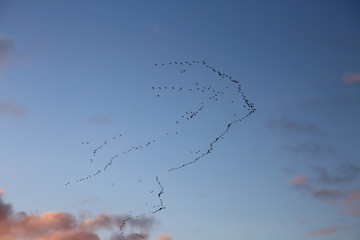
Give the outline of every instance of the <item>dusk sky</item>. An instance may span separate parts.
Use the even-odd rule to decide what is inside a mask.
[[[142,240],[360,240],[360,2],[356,0],[332,1],[237,1],[233,0],[195,1],[145,0],[93,1],[48,1],[0,0],[0,240]]]

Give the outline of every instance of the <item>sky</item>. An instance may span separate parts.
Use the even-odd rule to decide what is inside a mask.
[[[360,5],[358,1],[237,1],[233,0],[195,1],[134,0],[114,1],[40,1],[0,0],[0,240],[26,239],[47,240],[103,239],[150,240],[266,240],[271,239],[288,240],[358,240],[360,235],[360,29]]]

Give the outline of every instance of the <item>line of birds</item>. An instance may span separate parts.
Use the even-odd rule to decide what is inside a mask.
[[[224,139],[224,136],[229,132],[231,125],[240,122],[255,112],[256,110],[253,103],[250,103],[249,101],[242,90],[241,85],[237,80],[232,79],[232,77],[217,70],[213,67],[209,65],[204,61],[201,61],[203,65],[219,75],[220,77],[225,78],[226,78],[237,85],[237,92],[241,94],[241,97],[244,102],[243,108],[244,106],[249,112],[241,117],[229,122],[225,130],[209,144],[209,147],[206,152],[192,160],[192,161],[187,162],[179,166],[172,168],[171,168],[167,171],[170,172],[181,169],[182,168],[197,162],[200,159],[206,156],[207,155],[212,153],[213,149],[213,145],[217,143],[220,139]],[[193,63],[199,63],[199,61],[193,61]],[[172,65],[171,61],[168,65]],[[232,104],[236,101],[232,100]],[[236,116],[236,113],[234,113],[234,116]]]
[[[168,172],[174,171],[192,164],[196,162],[201,158],[202,158],[207,155],[212,153],[214,144],[216,144],[220,139],[224,139],[224,137],[229,131],[232,125],[236,123],[240,122],[249,116],[257,110],[254,108],[254,104],[249,102],[246,98],[245,94],[242,92],[240,83],[237,81],[232,79],[230,76],[222,74],[220,71],[216,71],[216,69],[207,65],[206,66],[216,72],[221,76],[224,78],[224,76],[230,80],[238,85],[238,91],[241,95],[245,103],[244,108],[247,105],[249,112],[241,117],[234,120],[229,123],[228,124],[223,132],[211,142],[209,146],[210,146],[206,153],[204,153],[200,156],[197,157],[193,160],[177,167],[169,169]],[[163,209],[163,205],[162,201],[161,196],[163,193],[163,189],[160,182],[158,181],[158,177],[156,177],[156,179],[161,188],[161,190],[158,195],[160,201],[160,205],[152,207],[158,207],[160,208],[152,212],[154,214]],[[199,149],[195,154],[200,153]],[[204,66],[207,63],[203,62]],[[193,115],[191,115],[191,119]],[[234,101],[231,102],[234,103]],[[236,116],[236,114],[233,115]]]
[[[208,64],[204,61],[195,61],[175,62],[177,61],[168,63],[168,65],[183,65],[192,66],[196,64],[201,65],[209,69],[215,73],[220,77],[231,81],[229,83],[235,84],[237,92],[239,93],[243,102],[242,107],[248,110],[247,114],[237,117],[236,113],[233,114],[235,118],[228,122],[224,130],[215,138],[209,143],[209,148],[200,154],[200,149],[194,153],[199,155],[192,160],[175,167],[168,169],[168,173],[177,170],[195,163],[199,160],[212,153],[215,144],[219,141],[223,139],[230,130],[231,126],[244,120],[256,111],[254,104],[249,101],[243,91],[240,83],[229,75],[223,73]],[[156,210],[136,215],[124,220],[119,230],[122,232],[126,222],[136,218],[144,216],[147,214],[154,214],[167,208],[163,204],[162,195],[164,192],[163,188],[157,176],[156,180],[161,189],[158,195],[159,204],[152,207],[157,209]],[[212,95],[208,99],[217,101],[221,95],[224,95],[225,91],[217,91],[211,86],[206,87],[204,86],[200,87],[199,83],[195,82],[196,87],[187,89],[192,92],[196,91],[201,92],[212,92]],[[189,111],[182,114],[181,118],[185,120],[190,120],[196,116],[205,108],[205,104],[202,102],[200,107],[194,111]],[[151,141],[149,141],[144,145],[133,146],[122,153],[126,154],[134,150],[140,150],[144,146],[148,147],[155,142],[155,138]],[[182,87],[177,87],[179,88],[165,86],[163,87],[152,87],[153,90],[157,89],[162,90],[176,90],[181,91],[186,90]],[[85,177],[76,180],[76,182],[81,182],[89,179],[93,176],[100,174],[101,170],[98,171]],[[93,157],[96,157],[97,152],[109,143],[105,140],[104,143],[93,150]],[[117,154],[109,160],[103,169],[105,170],[112,164],[113,160],[120,156]],[[163,62],[162,64],[155,64],[155,66],[166,66]],[[175,124],[180,124],[182,120],[178,119]],[[89,144],[89,142],[82,142],[82,144]],[[232,100],[231,103],[234,103],[238,101]],[[180,72],[180,73],[184,73],[185,69]],[[139,184],[142,180],[142,179],[138,180]],[[69,182],[64,185],[68,185],[71,183]],[[143,236],[139,235],[137,236],[144,238]],[[114,182],[111,187],[115,186]],[[230,88],[226,85],[226,89]],[[156,96],[160,97],[160,93]],[[149,192],[153,194],[153,190]],[[180,132],[174,132],[177,134]],[[165,134],[169,136],[169,133]],[[112,138],[116,140],[116,137]]]
[[[231,82],[238,84],[238,92],[240,92],[244,101],[247,105],[249,110],[254,107],[254,103],[249,103],[244,94],[241,90],[241,85],[235,80],[233,80],[231,76],[224,74],[217,70],[213,67],[207,65],[205,61],[201,62],[208,68],[215,72],[220,76],[225,77],[231,80]],[[201,103],[202,106],[196,111],[188,113],[187,112],[181,116],[189,120],[196,116],[204,107],[204,103]],[[217,94],[224,94],[224,92],[218,91],[214,89],[213,90],[211,85],[207,87],[203,86],[202,91],[206,90],[210,91],[212,90],[215,94],[208,99],[213,99],[217,100]],[[109,142],[105,140],[103,145],[98,146],[93,152],[93,157],[96,157],[97,151],[101,149]],[[123,152],[123,154],[129,153],[133,150],[139,150],[144,146],[140,145],[139,146],[135,146]],[[114,156],[116,157],[111,158],[105,166],[104,169],[105,170],[112,164],[112,160],[119,155]],[[90,178],[92,176],[90,175],[86,177],[76,181],[81,182]],[[175,90],[175,87],[168,87],[166,86],[162,88],[158,87],[160,89],[171,89]],[[185,64],[191,65],[191,63],[185,60]],[[150,146],[151,142],[149,142],[144,145],[146,146]],[[168,171],[172,171],[179,168],[173,168]],[[201,63],[198,61],[191,61],[194,63]],[[184,88],[180,87],[177,89],[180,91]],[[194,85],[199,86],[198,81]],[[95,161],[91,157],[90,162]],[[176,124],[179,124],[180,121],[176,121]],[[180,132],[175,132],[176,136]],[[172,65],[171,61],[168,65]],[[202,89],[199,87],[194,89]],[[232,100],[232,104],[236,101]],[[166,133],[167,137],[170,133]],[[211,151],[206,153],[207,154],[211,153]],[[98,174],[93,174],[94,177]],[[69,185],[69,182],[64,185]],[[205,156],[203,154],[200,158]],[[174,64],[178,64],[175,61]],[[183,62],[179,62],[180,65]],[[246,108],[246,105],[242,106]],[[257,109],[253,109],[254,112]],[[239,122],[241,120],[233,122]],[[123,136],[120,133],[119,136]],[[114,136],[113,139],[117,139]],[[87,141],[86,144],[90,144]],[[154,89],[156,87],[151,87]],[[191,88],[188,90],[191,91]],[[242,120],[244,119],[239,118]],[[236,114],[233,115],[236,116]],[[152,141],[155,142],[155,140]],[[163,65],[165,64],[160,64]]]
[[[161,196],[163,193],[164,195],[164,189],[162,185],[159,180],[158,176],[156,176],[156,181],[160,188],[160,190],[158,194],[158,199],[160,204],[153,207],[157,207],[157,209],[156,210],[143,213],[139,214],[135,216],[130,217],[124,220],[119,228],[122,237],[124,235],[124,231],[123,229],[125,226],[126,222],[127,222],[136,218],[139,218],[144,216],[148,214],[155,214],[158,212],[166,209],[166,206],[164,206],[162,197]]]
[[[237,80],[233,80],[231,76],[224,74],[217,70],[213,67],[207,65],[205,61],[202,61],[203,65],[215,72],[223,78],[225,77],[238,85],[238,92],[241,93],[242,98],[246,104],[242,107],[247,107],[250,112],[246,115],[233,121],[232,123],[228,125],[227,129],[215,139],[210,146],[207,152],[196,158],[194,160],[177,167],[169,169],[168,172],[173,171],[181,168],[191,164],[195,162],[206,155],[211,153],[212,149],[212,144],[216,143],[220,138],[223,139],[224,135],[227,133],[229,128],[230,128],[231,124],[236,123],[242,121],[246,117],[247,117],[256,110],[253,103],[250,103],[241,89],[241,85]],[[205,107],[203,102],[201,103],[201,107],[195,112],[190,111],[190,113],[187,112],[181,116],[189,120],[194,117]],[[94,175],[89,175],[83,178],[76,180],[76,182],[81,182],[99,174],[101,172],[100,170],[93,174]],[[133,150],[139,150],[144,146],[140,145],[128,149],[128,150],[123,152],[123,154],[129,153]],[[105,144],[106,146],[108,142],[105,140],[103,145],[98,146],[93,152],[93,157],[95,157],[98,150],[102,149]],[[119,157],[116,155],[111,158],[105,166],[104,169],[105,170],[111,165],[114,158]],[[224,95],[224,92],[217,91],[213,89],[212,92],[218,92],[209,98],[211,99],[215,97],[220,93]],[[209,92],[213,86],[204,87],[203,85],[202,90],[203,92],[206,88]],[[151,142],[150,141],[145,144],[145,146],[150,146]],[[191,66],[191,63],[187,61],[184,62],[190,66]],[[194,63],[199,63],[199,61],[191,61]],[[178,63],[182,66],[182,61]],[[195,85],[200,85],[196,81]],[[184,88],[180,87],[179,90],[180,91]],[[179,125],[179,120],[175,122]],[[68,185],[71,183],[69,182],[64,185]],[[168,89],[166,86],[162,89]],[[171,87],[170,89],[175,89],[175,87]],[[90,161],[93,162],[93,160],[91,157]],[[172,65],[171,61],[168,65]],[[175,61],[174,64],[178,64]],[[199,90],[201,88],[195,88]],[[179,134],[176,131],[175,134]],[[170,135],[167,132],[166,135]],[[120,133],[119,136],[123,136]],[[113,139],[117,139],[114,136]],[[164,63],[160,65],[165,65]],[[151,87],[154,89],[156,87]],[[160,89],[162,87],[157,87]],[[234,100],[231,102],[234,103]],[[155,142],[155,139],[152,141]],[[83,141],[82,144],[85,144]],[[87,141],[86,144],[89,144]],[[191,89],[188,90],[191,91]],[[214,99],[217,100],[217,98]],[[233,115],[236,116],[236,114]]]
[[[200,91],[204,93],[205,93],[205,91],[214,93],[208,98],[216,101],[219,100],[220,94],[222,95],[226,92],[223,91],[219,91],[211,88],[213,87],[211,86],[207,86],[209,87],[204,86],[200,87],[201,86],[197,86],[194,88],[189,88],[188,90],[189,92]],[[174,86],[170,87],[166,86],[160,87],[161,86],[157,87],[152,86],[152,89],[155,90],[174,90],[181,91],[186,90],[182,87],[177,87],[175,88]],[[158,94],[157,93],[157,97],[159,97],[162,95]],[[198,83],[195,84],[198,85]],[[233,100],[232,103],[234,102]]]

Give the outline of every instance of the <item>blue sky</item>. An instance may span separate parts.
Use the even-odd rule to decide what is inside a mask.
[[[24,211],[44,231],[40,233],[14,224],[14,238],[5,238],[6,231],[0,227],[0,239],[17,239],[31,232],[34,239],[80,239],[79,234],[88,234],[85,239],[118,239],[118,226],[115,215],[121,219],[151,211],[159,204],[157,175],[164,189],[162,196],[166,209],[146,216],[137,222],[128,221],[126,239],[136,239],[135,232],[154,240],[207,239],[299,239],[355,240],[359,236],[360,198],[359,129],[360,111],[360,4],[356,1],[254,1],[68,1],[4,1],[0,3],[0,164],[0,198],[13,206],[14,212]],[[232,125],[225,137],[216,143],[212,152],[193,164],[172,172],[167,170],[195,159],[207,150],[211,141],[224,131],[229,122],[248,113],[243,101],[230,79],[218,77],[207,65],[237,80],[248,100],[255,105],[256,111],[243,121]],[[78,219],[73,229],[49,228],[43,226],[55,212]],[[83,218],[97,222],[102,213],[116,223],[86,225]],[[75,182],[101,169],[118,154],[108,169],[86,181]],[[188,121],[181,116],[201,108],[202,102],[205,108]],[[145,147],[123,154],[127,150],[140,145]],[[219,92],[218,100],[211,98],[213,91]],[[92,152],[103,144],[95,156]],[[9,212],[8,219],[16,218]]]

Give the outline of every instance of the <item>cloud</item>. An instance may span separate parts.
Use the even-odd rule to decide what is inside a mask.
[[[314,189],[314,187],[312,187],[305,174],[302,174],[289,179],[288,178],[289,183],[297,189],[299,190],[303,190],[308,193],[312,196],[316,198],[325,199],[337,199],[343,196],[343,192],[340,190],[336,188],[328,188]]]
[[[11,204],[4,203],[1,194],[0,197],[0,239],[12,240],[21,239],[25,237],[30,239],[47,240],[101,240],[95,231],[103,230],[114,231],[118,232],[119,227],[126,218],[131,217],[128,215],[109,214],[103,213],[99,214],[92,218],[80,219],[77,218],[72,214],[64,212],[46,212],[40,215],[36,213],[30,214],[23,212],[14,212]],[[133,219],[135,221],[128,221],[125,227],[131,227],[131,229],[139,230],[141,235],[146,236],[154,222],[153,218],[145,217]],[[139,240],[139,236],[134,233],[121,236],[123,240],[135,240],[136,235]],[[115,237],[119,235],[117,232],[112,235]]]
[[[91,205],[98,204],[100,201],[100,199],[96,197],[90,197],[88,198],[83,200],[75,203],[69,206],[71,207],[75,207],[87,205]]]
[[[345,183],[349,183],[353,182],[359,178],[360,176],[360,167],[354,164],[348,163],[340,165],[336,170],[336,174],[330,174],[326,169],[321,167],[317,167],[315,168],[319,176],[318,177],[318,181],[322,183],[331,184]]]
[[[303,186],[308,183],[307,178],[305,174],[301,174],[301,175],[296,176],[287,180],[292,184],[297,187]]]
[[[65,240],[101,240],[97,234],[89,232],[83,231],[77,231],[79,232],[70,233],[66,235],[62,235],[58,233],[51,233],[43,237],[39,238],[36,239],[40,240],[60,240],[58,239]]]
[[[341,203],[345,205],[347,207],[341,212],[345,215],[353,216],[357,217],[360,216],[360,189],[354,189],[349,192],[348,192],[346,196],[342,201]]]
[[[89,117],[89,122],[93,124],[99,125],[104,124],[106,124],[110,122],[110,118],[111,117],[107,116],[98,117],[100,116],[95,116],[90,118]]]
[[[333,173],[329,173],[325,168],[320,167],[316,167],[315,175],[309,179],[308,175],[302,174],[288,179],[288,182],[297,190],[306,193],[307,195],[316,199],[325,201],[329,203],[338,205],[341,214],[347,216],[360,217],[360,189],[358,188],[349,189],[352,183],[356,183],[360,175],[360,168],[354,164],[348,163],[339,165],[337,168],[335,168]]]
[[[170,235],[171,234],[164,233],[162,233],[158,235],[156,239],[157,240],[173,240]]]
[[[134,233],[124,236],[118,233],[113,234],[110,238],[110,240],[134,240],[149,239],[149,235],[147,234],[138,234]]]
[[[344,114],[348,114],[359,109],[360,105],[360,96],[352,95],[354,96],[349,95],[345,96],[326,98],[322,98],[314,96],[308,96],[301,100],[296,103],[290,103],[286,108],[287,110],[292,111],[306,111],[310,110],[319,112],[320,113],[325,114],[332,118],[336,118]]]
[[[154,24],[152,27],[152,32],[155,33],[159,33],[161,30],[160,26],[158,24]]]
[[[341,226],[328,226],[326,227],[312,231],[313,232],[308,232],[307,234],[308,236],[319,235],[325,235],[332,234],[339,231],[344,230],[345,228]]]
[[[4,193],[6,191],[0,188],[0,195]]]
[[[359,203],[358,205],[353,204],[353,205],[348,206],[348,208],[344,210],[343,211],[343,215],[353,216],[355,217],[359,217],[360,215],[360,207]]]
[[[12,41],[9,37],[5,36],[0,34],[0,69],[7,63],[11,61],[15,56],[16,54],[16,50]]]
[[[298,222],[300,224],[308,224],[309,221],[306,219],[304,219]]]
[[[331,147],[326,145],[323,145],[311,142],[301,142],[294,146],[287,145],[285,147],[296,155],[300,153],[307,153],[316,156],[325,154],[330,155],[334,155],[336,154],[335,150]]]
[[[357,73],[345,73],[342,77],[344,83],[348,85],[357,84],[355,83],[360,83],[360,74],[359,72]]]
[[[359,200],[360,200],[360,189],[355,189],[349,192],[344,200],[344,203],[348,203],[353,202]]]
[[[15,103],[7,101],[3,101],[1,102],[0,103],[0,116],[10,116],[16,118],[23,118],[25,117],[27,112],[25,108],[23,106],[15,104]]]
[[[331,188],[324,188],[317,190],[313,192],[314,197],[324,199],[336,199],[342,196],[343,194],[341,190],[335,188],[329,189]]]
[[[293,24],[292,26],[294,30],[301,34],[304,38],[317,44],[334,46],[332,47],[348,46],[356,48],[360,46],[360,37],[356,35],[352,34],[346,34],[339,36],[335,38],[326,38],[321,35],[321,33],[317,32],[311,32],[306,28],[303,26],[297,24]]]
[[[303,100],[304,103],[309,104],[315,103],[319,101],[319,100],[318,96],[310,95],[308,96],[306,96]]]
[[[327,132],[315,124],[303,122],[297,122],[287,119],[289,118],[284,117],[278,120],[271,120],[267,123],[267,127],[273,131],[276,132],[283,134],[303,134],[320,135],[322,136],[327,135]]]

